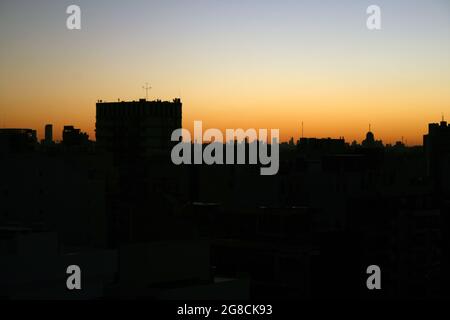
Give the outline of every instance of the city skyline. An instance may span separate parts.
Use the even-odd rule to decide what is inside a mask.
[[[342,6],[330,1],[315,3],[311,1],[257,2],[181,1],[135,1],[131,4],[101,1],[94,3],[78,1],[82,14],[82,30],[67,30],[65,26],[67,2],[46,1],[38,4],[22,1],[1,4],[0,35],[6,45],[0,53],[1,75],[0,127],[36,128],[39,138],[43,137],[45,124],[53,123],[56,139],[60,139],[63,125],[73,125],[88,133],[91,139],[95,139],[95,101],[138,100],[146,95],[142,87],[147,81],[151,87],[149,99],[171,100],[179,96],[184,104],[183,126],[191,131],[194,120],[202,120],[206,127],[224,128],[279,128],[281,141],[300,138],[303,121],[305,137],[344,137],[347,142],[363,140],[370,124],[377,139],[389,144],[404,139],[410,145],[420,145],[428,123],[440,121],[442,113],[448,118],[450,95],[448,88],[450,81],[450,46],[447,40],[450,35],[450,5],[445,1],[400,1],[395,3],[376,1],[382,10],[382,30],[371,31],[366,28],[366,7],[373,3],[348,0]]]
[[[408,143],[407,137],[402,136],[398,139],[391,142],[383,141],[382,137],[377,136],[372,128],[372,124],[370,122],[367,129],[360,140],[355,139],[349,140],[342,136],[312,136],[304,135],[304,124],[302,121],[300,128],[300,132],[299,136],[291,136],[284,139],[280,138],[280,143],[291,143],[292,141],[297,145],[302,138],[325,139],[337,139],[342,140],[349,145],[354,143],[361,144],[367,139],[367,134],[371,133],[373,136],[385,146],[391,146],[400,143],[406,146],[423,146],[423,139],[420,143],[414,144]],[[70,122],[64,122],[60,129],[54,131],[55,125],[52,123],[46,123],[39,128],[25,127],[0,127],[0,129],[22,130],[33,130],[38,141],[43,141],[47,139],[47,128],[51,126],[52,134],[52,141],[59,143],[63,141],[63,133],[67,127],[73,128],[77,126]],[[148,100],[144,98],[141,98],[137,100],[127,101],[121,100],[116,102],[99,100],[97,102],[110,104],[113,103],[125,103],[125,104],[144,101],[151,102],[155,102],[170,103],[170,101],[158,99],[152,100]],[[187,129],[191,135],[194,144],[196,140],[194,137],[196,132],[195,123],[202,123],[202,121],[194,120],[193,125],[189,126],[182,125],[180,128]],[[95,128],[91,131],[84,131],[81,129],[76,129],[85,134],[87,134],[87,138],[91,141],[97,141],[96,132]],[[427,124],[427,128],[431,124],[436,124],[447,123],[443,113],[442,112],[440,121],[433,121]],[[235,128],[244,131],[248,130],[257,130],[254,128]],[[205,130],[211,129],[220,130],[219,128],[206,127]],[[179,98],[174,98],[173,101],[178,101],[183,102]],[[227,143],[226,139],[219,142]],[[226,128],[226,130],[233,130],[235,129]],[[263,131],[269,128],[262,128]],[[421,137],[423,137],[426,132],[424,132]]]

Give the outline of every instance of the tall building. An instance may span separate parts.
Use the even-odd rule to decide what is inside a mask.
[[[450,174],[450,127],[444,119],[439,123],[430,123],[428,127],[428,134],[424,135],[423,140],[424,150],[426,157],[427,172],[429,177],[433,179],[437,191],[443,191],[445,182],[447,187],[450,187],[446,181]]]
[[[171,135],[174,130],[182,127],[182,105],[181,100],[177,98],[172,101],[160,101],[162,100],[148,101],[142,98],[138,101],[106,102],[99,101],[96,106],[96,144],[98,150],[110,152],[116,155],[137,157],[148,156],[160,152],[167,151],[171,146]]]
[[[105,102],[99,101],[96,105],[96,152],[112,159],[114,166],[117,170],[117,174],[111,179],[116,191],[109,202],[108,216],[109,226],[108,235],[110,245],[129,242],[148,240],[149,237],[154,237],[163,231],[159,236],[166,237],[169,233],[165,227],[173,205],[168,195],[177,193],[180,189],[180,168],[174,165],[170,159],[171,146],[178,142],[171,142],[172,131],[182,127],[182,104],[180,98],[172,101],[148,101],[144,98],[138,101],[120,102]]]
[[[52,144],[53,142],[53,128],[52,124],[46,124],[45,127],[45,140],[44,140],[46,144]]]

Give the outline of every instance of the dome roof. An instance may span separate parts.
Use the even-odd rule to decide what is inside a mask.
[[[366,140],[369,141],[374,141],[374,134],[370,131],[368,131],[366,135]]]

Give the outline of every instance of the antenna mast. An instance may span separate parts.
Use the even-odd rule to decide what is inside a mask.
[[[149,83],[146,82],[145,86],[141,87],[146,90],[146,100],[148,100],[148,93],[149,89],[153,88],[147,84]]]

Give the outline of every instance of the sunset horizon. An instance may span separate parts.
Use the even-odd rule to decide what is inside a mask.
[[[280,143],[288,142],[292,137],[296,143],[300,138],[339,139],[344,139],[346,143],[350,144],[354,141],[361,143],[366,137],[367,132],[372,131],[378,140],[382,140],[384,144],[389,144],[393,145],[397,142],[401,142],[409,146],[423,146],[423,135],[427,133],[429,123],[439,123],[447,120],[444,113],[433,115],[428,117],[429,119],[418,125],[419,129],[417,133],[408,135],[409,130],[405,130],[405,134],[398,135],[390,133],[392,128],[385,128],[379,123],[369,121],[365,123],[361,122],[353,124],[351,128],[342,128],[341,131],[334,131],[333,127],[320,127],[320,121],[314,121],[308,122],[298,118],[298,126],[286,128],[276,126],[277,122],[263,121],[258,122],[254,120],[248,122],[219,120],[215,119],[202,120],[201,116],[196,117],[189,114],[189,108],[181,98],[184,110],[183,115],[182,127],[193,133],[193,125],[194,121],[202,121],[205,125],[204,129],[212,128],[216,128],[224,132],[226,129],[237,128],[245,130],[257,128],[266,129],[280,129]],[[55,141],[60,141],[62,137],[63,126],[73,126],[79,128],[88,134],[90,140],[96,141],[95,132],[95,101],[92,105],[92,120],[87,123],[73,120],[45,121],[38,123],[36,121],[26,122],[18,120],[9,124],[8,119],[0,119],[0,126],[3,128],[23,128],[36,130],[38,140],[44,139],[44,126],[50,123],[54,129],[54,135]],[[157,98],[146,101],[171,101],[179,97],[163,99]],[[137,101],[145,98],[141,98],[126,100],[120,99],[121,102],[133,101]],[[120,100],[105,100],[99,99],[96,101],[111,102],[116,102]]]
[[[424,2],[419,0],[395,2],[379,1],[378,5],[385,10],[381,30],[371,31],[366,26],[368,2],[345,1],[345,6],[334,2],[290,1],[277,5],[270,1],[250,1],[238,5],[238,1],[154,2],[137,1],[128,7],[116,2],[98,2],[78,1],[83,10],[81,30],[68,30],[65,26],[65,3],[16,1],[1,4],[0,35],[5,45],[0,54],[2,73],[0,77],[0,127],[34,128],[42,139],[44,124],[54,124],[56,139],[60,139],[63,125],[73,125],[88,133],[91,139],[95,141],[95,102],[100,99],[111,101],[130,101],[145,97],[142,87],[147,81],[151,87],[149,99],[170,100],[179,96],[183,103],[183,127],[191,130],[193,121],[200,120],[209,128],[279,128],[281,141],[300,138],[302,122],[305,137],[335,138],[344,137],[347,142],[363,140],[370,124],[376,137],[390,144],[403,140],[409,145],[421,145],[428,123],[438,122],[449,113],[450,101],[450,45],[446,40],[450,38],[450,5],[445,1]]]

